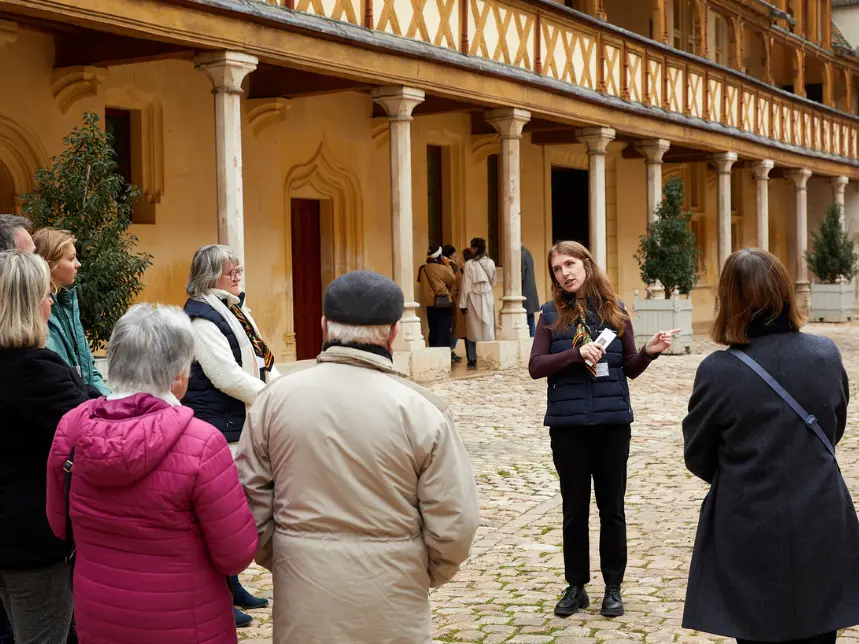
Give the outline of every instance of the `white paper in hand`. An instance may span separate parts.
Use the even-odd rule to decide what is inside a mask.
[[[598,337],[594,342],[599,346],[605,349],[612,343],[617,336],[616,332],[610,329],[606,328],[601,333]],[[592,361],[586,359],[586,364],[593,366]]]

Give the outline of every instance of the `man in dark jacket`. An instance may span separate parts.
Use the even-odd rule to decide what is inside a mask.
[[[523,245],[521,245],[521,261],[522,293],[525,298],[523,304],[527,314],[527,318],[531,337],[535,336],[535,314],[540,308],[540,300],[538,294],[536,283],[534,262],[530,251]]]

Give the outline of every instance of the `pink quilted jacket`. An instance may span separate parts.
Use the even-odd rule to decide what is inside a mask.
[[[68,413],[59,424],[48,461],[47,514],[53,533],[65,539],[65,503],[63,465],[75,447],[70,511],[78,553],[74,582],[75,619],[81,644],[184,644],[189,643],[232,644],[237,641],[231,594],[225,575],[240,573],[251,562],[257,545],[256,528],[225,439],[214,427],[195,418],[189,407],[173,406],[146,393],[123,399],[91,401]]]

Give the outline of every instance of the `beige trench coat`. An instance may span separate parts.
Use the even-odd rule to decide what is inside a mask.
[[[496,283],[496,264],[488,257],[484,256],[479,260],[469,260],[464,266],[462,284],[459,293],[459,305],[461,309],[467,309],[466,320],[466,337],[470,342],[495,341],[495,310],[493,288]]]
[[[236,462],[261,536],[257,562],[274,572],[274,643],[279,644],[431,644],[431,621],[428,590],[450,580],[467,557],[479,520],[477,492],[470,461],[447,406],[422,388],[397,376],[389,359],[356,349],[335,346],[320,355],[317,366],[281,377],[266,388],[249,411]]]

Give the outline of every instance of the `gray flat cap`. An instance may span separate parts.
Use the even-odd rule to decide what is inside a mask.
[[[324,299],[324,315],[329,320],[343,324],[358,326],[393,325],[401,319],[404,309],[404,297],[401,288],[390,279],[374,272],[361,270],[348,273],[334,280],[327,288]]]

